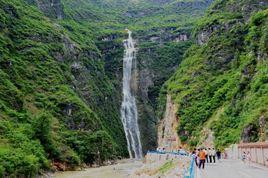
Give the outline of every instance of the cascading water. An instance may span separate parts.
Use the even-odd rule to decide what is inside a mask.
[[[131,91],[131,87],[130,87],[132,75],[132,62],[135,57],[136,50],[134,44],[132,37],[132,32],[131,31],[127,29],[128,33],[128,39],[124,41],[124,45],[125,49],[123,61],[123,99],[121,107],[121,118],[124,128],[126,138],[128,147],[128,150],[130,158],[134,158],[138,159],[142,158],[142,150],[140,138],[140,133],[138,123],[138,116],[135,98],[134,94]],[[133,155],[134,152],[134,157]]]

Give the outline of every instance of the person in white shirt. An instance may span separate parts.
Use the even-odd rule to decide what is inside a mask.
[[[206,162],[209,163],[208,156],[208,152],[206,147],[204,150],[204,151],[206,155]]]
[[[216,152],[214,148],[212,148],[211,153],[213,161],[213,163],[215,163],[216,157]]]
[[[212,152],[211,148],[208,148],[208,153],[209,163],[212,163],[212,153],[211,150]]]

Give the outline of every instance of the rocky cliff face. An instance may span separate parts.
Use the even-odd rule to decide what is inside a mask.
[[[41,11],[47,16],[53,18],[59,19],[60,20],[64,18],[63,6],[61,2],[61,0],[27,0],[28,2],[36,4]]]
[[[188,0],[183,1],[165,0],[148,0],[154,3],[158,3],[166,5],[166,4],[171,3],[174,5],[181,7],[191,6],[200,8],[200,6],[206,6],[206,7],[210,5],[213,1],[214,0],[197,0],[191,1],[193,0],[187,1]]]
[[[267,82],[266,77],[267,59],[267,8],[266,1],[252,1],[248,0],[238,1],[225,0],[227,1],[217,1],[203,19],[198,22],[195,35],[197,39],[197,44],[192,46],[177,71],[166,84],[167,92],[174,98],[178,105],[178,116],[180,120],[178,129],[178,133],[182,142],[192,146],[198,145],[200,141],[207,142],[201,138],[202,133],[207,133],[209,138],[212,130],[215,138],[214,144],[219,147],[227,146],[232,143],[240,142],[240,140],[247,142],[252,142],[264,139],[263,129],[267,119]],[[262,121],[260,125],[260,117]]]
[[[138,50],[137,59],[135,65],[133,87],[136,91],[140,122],[142,142],[145,151],[156,148],[157,144],[157,119],[155,111],[157,107],[157,99],[161,86],[172,74],[181,61],[184,51],[191,45],[191,25],[187,24],[184,28],[183,22],[188,20],[181,19],[177,12],[188,7],[181,13],[193,20],[201,16],[210,3],[199,4],[187,3],[185,5],[173,8],[172,3],[178,1],[152,1],[123,1],[117,0],[112,2],[108,1],[78,1],[72,3],[62,0],[66,7],[72,9],[68,15],[77,20],[85,22],[92,21],[101,21],[108,15],[116,8],[117,13],[112,15],[113,22],[119,19],[133,28],[134,38],[138,40]],[[117,98],[121,101],[120,93],[121,89],[122,71],[122,61],[123,53],[120,34],[111,31],[99,36],[96,43],[101,52],[104,60],[105,72],[116,88]],[[119,28],[114,26],[107,21],[110,27],[115,29]],[[165,26],[157,27],[159,23],[168,24]],[[165,19],[159,18],[159,14],[165,15]],[[99,9],[104,12],[99,16]],[[157,23],[152,25],[152,21]],[[195,11],[194,15],[190,14]],[[93,12],[92,7],[95,7]],[[149,41],[153,42],[150,45]],[[80,66],[76,64],[75,66]]]
[[[189,7],[198,8],[205,8],[209,6],[214,0],[197,0],[193,1],[180,1],[172,3],[173,6],[177,7],[181,7],[185,8]]]
[[[86,103],[101,119],[106,128],[114,138],[119,134],[123,135],[122,125],[120,119],[120,93],[114,89],[119,86],[116,82],[112,84],[113,77],[109,79],[109,72],[107,76],[104,71],[106,65],[102,66],[102,62],[106,57],[110,50],[114,50],[116,46],[119,52],[122,52],[121,47],[117,44],[110,49],[107,45],[102,52],[102,45],[90,47],[89,46],[81,48],[78,43],[82,43],[79,41],[73,41],[66,33],[62,37],[62,41],[64,48],[64,53],[57,53],[53,54],[55,58],[69,65],[69,70],[72,75],[70,83],[72,88]],[[37,0],[36,3],[38,8],[51,18],[57,18],[59,21],[64,15],[63,6],[61,0],[53,0],[49,1]],[[71,123],[67,124],[72,126],[69,128],[83,129],[83,124],[75,125],[74,118],[70,118]],[[117,39],[116,35],[113,35],[108,42],[112,45],[111,40]],[[122,148],[125,143],[124,139],[119,141]],[[110,127],[110,123],[111,119],[114,120],[114,127]],[[105,64],[109,66],[109,71],[112,68],[106,60]],[[70,108],[69,103],[66,107]],[[59,26],[56,28],[63,28]]]
[[[120,91],[115,90],[115,86],[110,78],[106,75],[103,56],[94,41],[90,30],[79,24],[68,19],[54,21],[58,13],[49,19],[40,12],[37,7],[45,11],[54,11],[56,1],[32,1],[8,0],[0,0],[0,96],[0,143],[0,152],[5,154],[0,154],[0,177],[12,175],[19,177],[33,176],[42,170],[55,169],[63,170],[74,169],[83,163],[90,164],[96,163],[97,158],[99,163],[107,159],[114,159],[119,156],[126,156],[126,142],[120,119]],[[43,8],[40,4],[51,5]],[[36,4],[30,7],[28,3]],[[29,169],[28,165],[32,165]]]
[[[158,27],[153,26],[147,29],[146,25],[150,26],[146,20],[144,23],[146,28],[135,32],[135,36],[138,40],[137,67],[137,84],[138,88],[137,93],[138,110],[139,112],[142,142],[145,150],[155,149],[157,145],[157,124],[159,119],[156,112],[158,106],[157,101],[161,87],[168,78],[175,72],[181,61],[184,53],[192,43],[192,39],[191,34],[192,26],[190,26],[181,22],[182,19],[173,19],[174,16],[169,18],[170,15],[181,10],[181,13],[187,16],[190,11],[196,13],[191,17],[193,21],[197,19],[195,15],[200,14],[202,14],[211,2],[210,1],[200,6],[195,6],[191,3],[184,6],[176,7],[171,6],[172,2],[161,1],[164,5],[159,9],[155,10],[151,9],[150,10],[161,13],[161,8],[164,8],[163,13],[170,12],[167,16],[167,24],[171,23],[174,25],[170,25]],[[144,13],[143,15],[145,19],[149,14]],[[189,10],[184,10],[186,6]],[[158,13],[153,13],[152,16],[153,16]],[[156,16],[157,19],[161,17]],[[174,20],[171,21],[170,18]]]
[[[158,120],[156,115],[157,101],[158,94],[161,86],[165,81],[175,70],[179,63],[182,58],[183,53],[192,42],[187,41],[185,42],[176,42],[169,45],[163,46],[155,46],[147,48],[140,47],[137,56],[137,84],[138,88],[137,93],[137,98],[138,108],[140,120],[141,136],[144,147],[144,150],[148,150],[156,148],[157,144],[157,124]],[[177,52],[176,49],[180,49]],[[167,55],[165,54],[170,53]]]
[[[158,138],[158,147],[162,149],[163,148],[165,148],[166,151],[171,151],[178,150],[181,145],[181,143],[178,135],[176,130],[177,130],[179,119],[176,113],[178,108],[174,103],[172,100],[170,95],[167,95],[166,103],[166,107],[165,112],[163,118],[161,118],[159,123],[158,124],[158,134],[157,132]]]

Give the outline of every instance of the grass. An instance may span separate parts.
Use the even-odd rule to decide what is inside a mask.
[[[169,161],[167,162],[161,166],[158,170],[158,172],[161,172],[159,173],[164,174],[172,169],[176,166],[175,162],[171,161]]]

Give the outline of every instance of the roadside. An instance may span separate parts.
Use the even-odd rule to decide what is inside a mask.
[[[157,153],[148,153],[142,162],[142,160],[136,161],[138,160],[132,160],[128,159],[119,161],[117,164],[113,165],[105,166],[97,168],[89,168],[82,171],[76,171],[58,172],[52,177],[61,178],[170,178],[172,177],[183,178],[185,173],[189,168],[190,163],[191,159],[189,156],[186,156],[169,153],[155,154]]]
[[[120,178],[125,178],[130,176],[133,172],[134,171],[143,165],[144,164],[140,161],[127,159],[125,160],[118,161],[118,163],[113,165],[99,167],[97,168],[89,168],[82,171],[75,171],[57,172],[54,176],[54,177],[59,178],[109,178],[113,177]]]
[[[187,172],[188,172],[191,160],[191,157],[177,154],[171,152],[169,153],[163,153],[151,152],[146,155],[145,160],[143,166],[142,166],[134,172],[133,173],[130,177],[133,178],[183,178]]]
[[[259,166],[251,165],[246,164],[239,160],[222,160],[221,162],[213,163],[206,164],[206,168],[204,170],[200,169],[197,169],[196,173],[196,177],[199,178],[267,178],[268,176],[268,168],[263,167]]]

